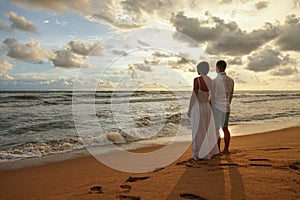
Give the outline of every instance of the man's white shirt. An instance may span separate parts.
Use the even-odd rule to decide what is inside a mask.
[[[234,90],[234,82],[232,78],[228,76],[227,76],[225,72],[222,72],[217,74],[217,76],[213,81],[211,92],[211,100],[212,106],[223,112],[230,112],[230,105]]]

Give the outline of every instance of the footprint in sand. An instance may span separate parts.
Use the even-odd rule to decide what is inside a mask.
[[[193,157],[192,159],[191,157],[190,159],[179,162],[176,163],[176,165],[185,165],[186,163],[190,163],[194,161]]]
[[[267,167],[268,166],[272,166],[272,164],[256,163],[251,163],[248,165],[253,166],[263,166]]]
[[[130,192],[131,188],[131,186],[129,185],[120,185],[120,188],[121,192]]]
[[[221,163],[216,165],[220,166],[238,166],[238,164],[236,163]]]
[[[93,186],[95,187],[91,187],[89,193],[92,194],[98,194],[103,193],[102,188],[101,186]]]
[[[282,148],[276,148],[266,149],[263,151],[270,151],[283,150],[288,150],[292,148],[280,147]]]
[[[296,161],[298,162],[294,162],[290,164],[289,163],[289,168],[293,169],[294,170],[300,170],[300,162]]]
[[[270,162],[270,160],[269,159],[261,158],[252,158],[254,159],[249,159],[249,161],[260,162]],[[249,166],[272,166],[272,164],[266,163],[250,163]]]
[[[180,197],[187,199],[201,200],[205,200],[206,199],[202,197],[194,194],[184,193],[179,195],[182,196]]]
[[[124,195],[120,195],[115,197],[117,198],[115,199],[120,200],[141,200],[141,197],[135,196],[128,196]]]
[[[134,182],[142,180],[145,180],[151,177],[147,176],[144,176],[146,177],[130,177],[124,182]]]
[[[249,161],[271,161],[269,159],[261,158],[256,158],[252,159],[249,159]]]

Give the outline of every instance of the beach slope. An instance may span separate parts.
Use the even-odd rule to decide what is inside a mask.
[[[0,199],[23,199],[99,199],[125,199],[162,200],[167,199],[171,200],[192,198],[197,199],[282,199],[292,200],[300,199],[300,127],[286,129],[259,134],[237,137],[233,137],[231,143],[231,155],[217,156],[210,160],[191,161],[191,148],[171,165],[153,172],[138,174],[131,174],[117,171],[105,166],[91,156],[86,156],[73,159],[18,169],[9,170],[0,166]],[[135,150],[136,152],[153,151],[158,147],[150,147],[150,148]]]

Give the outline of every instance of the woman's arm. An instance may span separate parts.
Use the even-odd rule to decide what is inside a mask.
[[[191,111],[194,104],[196,100],[197,93],[198,93],[199,86],[198,85],[198,81],[196,77],[194,80],[193,86],[193,90],[192,94],[190,98],[189,108],[188,109],[187,116],[190,117],[191,115]]]
[[[199,88],[198,81],[198,77],[194,79],[193,88],[194,93],[197,95]]]

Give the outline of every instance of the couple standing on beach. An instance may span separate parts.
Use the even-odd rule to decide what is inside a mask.
[[[202,62],[197,65],[197,69],[199,76],[194,79],[193,90],[190,100],[189,108],[187,113],[191,120],[192,134],[192,144],[193,158],[194,160],[205,159],[209,159],[214,155],[222,153],[225,154],[229,154],[230,134],[228,126],[230,111],[230,106],[234,90],[234,81],[225,72],[227,64],[224,60],[219,60],[216,65],[217,77],[213,80],[207,75],[209,71],[209,64],[206,62]],[[219,131],[221,127],[224,133],[224,140],[225,144],[224,149],[221,153],[220,146],[221,139]]]

